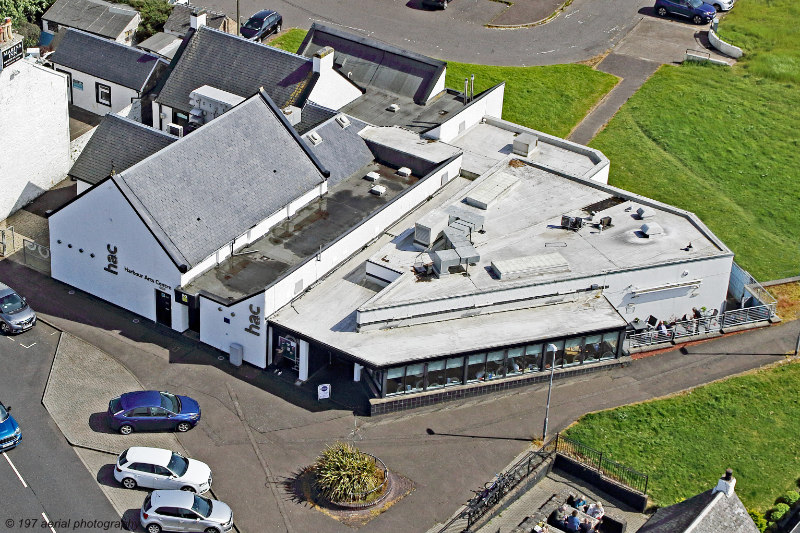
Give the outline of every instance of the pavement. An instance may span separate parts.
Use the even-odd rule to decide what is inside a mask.
[[[545,384],[376,418],[364,418],[337,404],[316,402],[311,390],[282,381],[279,376],[250,367],[233,368],[219,352],[10,261],[0,261],[0,279],[23,293],[41,316],[70,334],[101,350],[129,371],[143,387],[186,394],[200,401],[204,418],[194,430],[176,437],[188,454],[209,464],[214,471],[214,494],[233,507],[239,531],[260,532],[268,522],[277,531],[350,531],[347,527],[300,500],[284,485],[303,467],[309,465],[326,445],[338,439],[353,442],[360,448],[381,458],[391,469],[414,482],[415,491],[361,529],[368,531],[398,530],[425,531],[434,523],[443,522],[493,474],[501,471],[540,433],[547,391]],[[563,429],[585,413],[665,395],[778,361],[795,346],[796,327],[789,323],[730,336],[636,361],[632,365],[554,384],[549,424],[553,432]],[[112,391],[92,390],[106,401]],[[111,371],[94,366],[91,376]]]
[[[556,14],[565,4],[565,0],[517,0],[509,3],[508,7],[498,15],[489,21],[488,25],[492,27],[519,27],[528,26],[541,23]]]
[[[101,123],[103,117],[95,114],[73,105],[69,103],[69,119],[70,141],[74,140],[86,133]]]

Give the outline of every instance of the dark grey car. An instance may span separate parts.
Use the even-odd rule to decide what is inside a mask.
[[[7,335],[24,331],[33,327],[36,322],[36,314],[27,304],[26,300],[5,284],[0,283],[0,330],[3,334]]]

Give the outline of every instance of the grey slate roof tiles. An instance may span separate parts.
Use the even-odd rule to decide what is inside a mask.
[[[348,117],[350,124],[347,128],[342,128],[333,117],[313,130],[322,138],[322,142],[314,146],[308,139],[307,135],[303,136],[310,148],[331,174],[328,180],[328,186],[332,187],[349,177],[370,163],[374,162],[374,156],[363,139],[357,133],[368,125],[352,117]]]
[[[134,8],[121,4],[114,4],[100,0],[57,0],[41,18],[61,25],[79,29],[110,38],[116,39],[138,13]]]
[[[337,111],[315,104],[309,101],[303,106],[301,113],[301,121],[297,124],[295,126],[296,131],[302,135],[338,114]]]
[[[121,172],[176,141],[176,137],[134,121],[114,114],[108,114],[101,122],[81,153],[69,172],[70,176],[90,184],[95,184],[111,174],[112,166],[116,173]]]
[[[691,529],[691,533],[757,533],[758,530],[735,491],[729,498],[723,492],[714,494],[709,490],[676,504],[659,509],[638,531],[638,533],[681,533],[686,532],[690,525],[699,517],[703,515],[699,522]],[[707,507],[708,511],[703,514]]]
[[[163,32],[185,35],[190,27],[190,16],[193,10],[199,7],[189,4],[175,4],[170,15],[164,25]],[[206,10],[206,25],[215,29],[224,31],[224,25],[226,17],[224,14],[217,13]]]
[[[53,63],[138,91],[142,90],[154,74],[158,75],[157,65],[166,68],[167,64],[164,60],[141,50],[131,47],[75,29],[68,28],[56,51],[50,58]],[[93,86],[85,89],[94,91]]]
[[[260,95],[256,95],[223,115],[177,141],[153,156],[112,178],[178,265],[194,266],[220,248],[323,181],[322,173],[303,148],[288,124],[284,124],[273,109]]]
[[[313,65],[310,59],[215,30],[204,25],[194,33],[161,90],[155,101],[183,112],[189,112],[189,94],[205,84],[247,98],[253,96],[263,86],[275,103],[282,108],[288,105],[302,106],[313,78]]]

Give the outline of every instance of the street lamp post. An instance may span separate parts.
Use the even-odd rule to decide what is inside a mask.
[[[546,407],[546,411],[544,420],[543,431],[543,435],[542,440],[544,441],[546,438],[548,428],[549,410],[550,404],[553,379],[555,364],[555,356],[557,351],[557,347],[553,344],[549,344],[546,348],[552,352],[551,369],[548,392]]]

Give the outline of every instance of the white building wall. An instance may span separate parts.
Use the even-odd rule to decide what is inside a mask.
[[[504,95],[505,84],[501,84],[489,93],[485,95],[470,105],[464,107],[462,111],[456,113],[452,117],[435,128],[425,133],[424,136],[430,138],[437,139],[445,142],[449,142],[471,127],[479,123],[487,116],[501,118]]]
[[[185,307],[174,302],[174,290],[180,283],[179,271],[111,180],[107,180],[51,216],[49,221],[52,277],[151,320],[155,320],[156,303],[155,290],[159,289],[171,295],[173,328],[180,330],[185,329]],[[110,266],[116,260],[117,267]]]
[[[362,96],[362,92],[339,73],[330,68],[322,68],[318,79],[316,82],[308,99],[317,104],[332,109],[337,110],[358,98]]]
[[[12,64],[0,71],[0,130],[4,139],[0,164],[0,220],[4,219],[17,210],[63,179],[71,166],[68,106],[66,87],[66,76],[23,59]]]
[[[96,114],[103,116],[108,113],[116,113],[131,105],[132,98],[139,98],[137,91],[110,82],[61,65],[55,64],[55,68],[62,71],[69,72],[72,76],[72,103],[76,106]],[[96,82],[111,87],[111,107],[97,102]],[[82,83],[82,89],[76,87],[76,82]]]
[[[153,101],[152,104],[153,127],[162,131],[168,132],[168,125],[173,122],[173,110],[170,106],[165,106]],[[164,118],[161,118],[161,114],[163,114]]]
[[[436,82],[430,94],[428,102],[432,99],[444,90],[445,90],[446,72],[446,67],[444,68],[439,78]]]
[[[227,307],[205,297],[200,296],[200,340],[226,353],[230,353],[230,344],[235,343],[241,344],[243,348],[243,360],[260,368],[265,368],[267,364],[267,352],[268,330],[265,315],[264,293],[259,293],[234,305]]]

